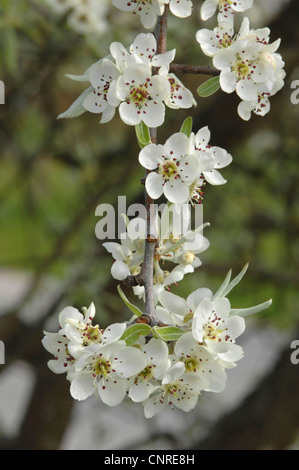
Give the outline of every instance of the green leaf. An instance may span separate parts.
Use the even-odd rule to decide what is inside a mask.
[[[140,124],[136,125],[135,128],[137,139],[139,144],[141,148],[143,148],[149,144],[151,143],[151,139],[149,130],[148,126],[145,125],[143,121],[141,121]]]
[[[132,325],[126,329],[120,339],[125,341],[127,345],[128,346],[133,344],[137,342],[139,338],[140,335],[145,336],[146,336],[151,333],[151,328],[149,325],[142,323],[137,323],[133,325]]]
[[[90,86],[79,96],[65,112],[60,114],[57,119],[68,118],[74,118],[79,116],[85,112],[86,112],[86,110],[83,106],[83,102],[86,96],[93,90],[93,86]]]
[[[135,315],[139,316],[143,315],[143,312],[136,306],[129,301],[119,285],[117,286],[118,292],[123,301],[126,305],[134,314]]]
[[[223,291],[222,296],[223,297],[224,297],[239,283],[245,274],[248,268],[249,264],[250,263],[247,263],[242,270],[227,286]]]
[[[228,272],[224,281],[215,294],[214,293],[213,300],[215,300],[222,297],[225,290],[229,283],[231,278],[232,271],[231,268]]]
[[[198,87],[197,92],[200,97],[207,97],[217,92],[220,87],[219,76],[217,76],[208,80]]]
[[[184,121],[181,127],[180,132],[185,134],[188,137],[190,137],[192,131],[193,121],[192,117],[187,117]]]
[[[157,327],[157,326],[153,328],[153,332],[156,337],[156,338],[161,339],[165,341],[175,341],[179,339],[184,333],[185,332],[181,329],[173,326],[159,327]]]
[[[268,308],[272,303],[272,299],[271,298],[270,300],[255,306],[247,308],[235,309],[231,309],[230,315],[238,315],[244,317],[258,313]]]

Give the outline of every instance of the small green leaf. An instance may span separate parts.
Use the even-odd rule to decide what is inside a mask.
[[[258,305],[251,307],[248,308],[234,309],[231,310],[230,315],[238,315],[244,317],[258,313],[268,308],[272,303],[272,299],[270,299],[270,300]]]
[[[127,298],[119,285],[117,286],[118,292],[123,301],[126,305],[134,314],[135,315],[139,316],[143,315],[143,312],[136,306],[130,302]]]
[[[215,300],[222,297],[222,295],[226,288],[229,284],[231,277],[232,271],[231,268],[228,272],[224,281],[215,294],[214,293],[213,300]]]
[[[125,341],[127,345],[128,346],[133,344],[137,342],[139,338],[140,335],[145,336],[146,336],[151,333],[151,327],[148,325],[143,323],[139,323],[131,326],[126,329],[120,339]]]
[[[197,92],[200,97],[207,97],[217,92],[220,87],[219,75],[208,80],[198,87]]]
[[[85,112],[86,112],[86,110],[83,106],[83,102],[87,95],[93,90],[93,86],[90,86],[79,96],[65,112],[60,114],[57,119],[68,118],[74,118],[79,116]]]
[[[153,328],[153,334],[154,332],[156,338],[161,339],[165,341],[175,341],[179,339],[184,333],[185,332],[181,329],[173,326],[159,327],[157,327],[157,326]]]
[[[248,268],[249,264],[248,262],[241,271],[227,286],[223,291],[222,295],[220,296],[224,297],[239,283],[245,274]]]
[[[192,130],[193,121],[192,117],[187,117],[184,121],[181,127],[180,132],[185,134],[188,137],[190,137]]]
[[[149,129],[144,123],[142,120],[138,125],[135,126],[135,129],[138,142],[141,148],[143,148],[149,144],[151,143],[151,139]]]

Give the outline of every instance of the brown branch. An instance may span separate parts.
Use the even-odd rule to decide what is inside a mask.
[[[156,323],[156,318],[154,296],[154,258],[156,242],[156,235],[154,226],[155,220],[155,208],[153,199],[148,195],[145,189],[145,205],[147,217],[147,238],[145,242],[145,246],[144,257],[140,274],[133,279],[132,278],[125,280],[128,282],[136,282],[138,286],[142,283],[144,285],[145,293],[145,315],[148,315],[151,319],[152,323]],[[154,33],[156,39],[157,45],[156,53],[159,54],[166,52],[167,48],[166,42],[167,40],[167,29],[168,7],[167,4],[163,15],[159,17]],[[157,143],[157,128],[150,128],[151,142],[153,143]],[[150,172],[147,170],[145,174],[145,179]],[[158,70],[154,70],[152,74],[157,74]]]
[[[213,68],[209,66],[196,66],[184,64],[170,64],[170,72],[174,73],[191,74],[201,74],[206,75],[217,76],[220,74],[220,70]]]

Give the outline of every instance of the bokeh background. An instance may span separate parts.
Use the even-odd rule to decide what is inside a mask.
[[[100,125],[98,116],[87,113],[73,120],[57,120],[57,116],[65,110],[85,88],[85,84],[68,80],[66,73],[81,74],[93,63],[108,53],[110,41],[117,40],[128,46],[142,27],[136,17],[121,13],[107,3],[100,28],[85,27],[84,17],[73,18],[70,11],[59,12],[51,7],[51,0],[0,0],[0,79],[5,83],[5,104],[0,106],[0,213],[0,339],[5,345],[5,364],[0,366],[0,449],[299,449],[299,367],[290,362],[291,342],[299,337],[298,323],[299,197],[298,171],[299,147],[299,105],[291,104],[291,82],[299,78],[299,0],[255,0],[255,6],[248,14],[253,27],[271,26],[271,40],[282,39],[280,51],[285,61],[287,75],[284,89],[271,99],[271,111],[263,118],[255,116],[247,123],[237,116],[238,98],[219,92],[208,98],[197,98],[197,107],[191,110],[167,111],[166,123],[157,133],[161,143],[180,126],[185,117],[192,115],[195,129],[208,125],[212,133],[212,144],[226,148],[234,157],[233,163],[221,172],[229,182],[224,186],[206,188],[203,217],[212,224],[205,234],[212,245],[201,257],[203,264],[193,275],[187,276],[173,292],[186,295],[201,285],[216,289],[231,267],[236,275],[249,260],[250,266],[246,276],[230,296],[233,308],[251,306],[272,298],[274,303],[267,311],[248,319],[246,332],[239,340],[245,351],[245,357],[228,375],[228,387],[222,394],[202,394],[196,409],[188,414],[169,410],[149,420],[144,419],[142,406],[126,403],[110,409],[92,398],[79,404],[70,397],[68,384],[63,376],[56,376],[47,369],[47,360],[51,358],[41,345],[44,330],[57,331],[57,314],[67,305],[88,306],[93,300],[97,310],[97,322],[104,326],[111,322],[127,320],[130,315],[116,292],[117,283],[110,275],[111,259],[95,235],[95,208],[102,203],[114,204],[117,211],[117,195],[127,195],[127,205],[143,201],[142,170],[137,160],[137,147],[134,129],[124,125],[117,115],[109,124]],[[215,17],[205,25],[200,22],[198,11],[201,1],[194,0],[194,15],[187,20],[169,17],[168,48],[177,48],[176,63],[211,65],[209,58],[203,56],[194,36],[199,27],[215,27]],[[194,93],[206,76],[180,77]],[[131,292],[125,288],[126,294],[133,300]]]

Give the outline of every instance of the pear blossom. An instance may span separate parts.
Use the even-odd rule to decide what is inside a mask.
[[[116,98],[120,100],[119,111],[120,117],[126,124],[135,126],[142,121],[149,127],[158,127],[164,122],[165,116],[165,106],[164,101],[170,97],[170,85],[167,79],[159,75],[152,76],[152,71],[149,66],[142,64],[136,64],[127,68],[117,81],[116,90]]]
[[[240,316],[236,315],[230,316],[230,301],[226,298],[221,298],[213,301],[209,295],[199,303],[194,312],[192,322],[192,333],[195,339],[200,343],[210,352],[216,355],[225,362],[233,362],[237,361],[243,357],[243,351],[241,347],[235,343],[236,338],[244,332],[245,328],[245,320]]]
[[[197,105],[195,100],[191,91],[185,87],[181,81],[179,80],[175,74],[169,72],[169,66],[164,65],[160,68],[159,73],[161,75],[166,76],[169,82],[171,87],[170,92],[170,97],[165,100],[165,104],[170,108],[175,109],[183,108],[184,109],[191,108],[192,106],[196,107]]]
[[[185,364],[185,372],[193,373],[199,375],[202,379],[203,385],[202,383],[203,390],[219,393],[224,390],[226,383],[227,376],[224,367],[204,348],[195,340],[191,332],[182,335],[175,344],[174,353],[179,359],[179,360]]]
[[[145,356],[147,363],[146,367],[134,377],[133,382],[129,390],[128,395],[134,402],[141,402],[147,398],[154,390],[157,384],[157,380],[161,378],[165,372],[170,366],[169,351],[165,341],[153,338],[141,348]]]
[[[153,393],[143,402],[145,418],[150,418],[158,413],[168,404],[172,409],[176,407],[186,412],[191,411],[197,404],[200,391],[202,390],[203,384],[201,377],[195,374],[185,372],[185,364],[182,362],[177,362],[168,369],[161,382],[161,385],[157,386]]]
[[[118,280],[124,280],[130,275],[136,275],[140,272],[144,254],[144,250],[146,235],[146,225],[145,220],[140,217],[133,219],[127,224],[127,232],[121,239],[121,244],[114,242],[105,242],[102,246],[112,255],[114,262],[111,268],[111,273],[112,277]],[[132,230],[132,227],[137,225],[138,223],[139,229],[138,237],[136,237]]]
[[[147,362],[145,356],[139,349],[132,347],[128,347],[124,341],[120,340],[112,343],[104,344],[93,344],[86,347],[83,355],[77,360],[75,365],[76,375],[73,377],[70,388],[70,392],[73,398],[79,400],[83,400],[96,393],[100,396],[101,400],[106,404],[110,406],[114,406],[122,402],[126,395],[128,384],[127,379],[137,374],[146,367]]]
[[[150,144],[139,152],[139,161],[147,170],[154,170],[147,176],[145,184],[148,194],[154,199],[158,199],[163,193],[168,200],[173,203],[183,203],[188,200],[189,192],[188,187],[194,180],[198,172],[198,163],[196,157],[189,152],[189,138],[183,133],[174,133],[163,145]]]
[[[112,0],[113,5],[123,11],[131,12],[136,13],[140,16],[140,20],[143,26],[147,29],[151,29],[155,26],[158,16],[161,16],[164,12],[166,4],[169,4],[170,10],[174,15],[178,17],[183,18],[190,16],[192,12],[193,5],[191,0],[132,0],[129,2],[126,0]]]
[[[252,111],[260,115],[264,115],[270,110],[269,98],[282,88],[285,76],[283,60],[277,50],[280,44],[280,40],[270,43],[270,28],[262,28],[256,30],[250,29],[248,18],[244,18],[238,33],[234,34],[232,25],[227,22],[220,22],[218,27],[211,31],[204,29],[197,31],[196,38],[204,53],[213,58],[213,65],[220,70],[220,85],[222,90],[227,93],[231,93],[235,91],[245,104],[240,104],[238,112],[243,119],[248,120]]]
[[[173,325],[183,326],[189,324],[193,317],[194,312],[197,306],[204,298],[212,296],[212,291],[207,288],[197,288],[195,291],[188,295],[186,299],[167,291],[161,291],[158,297],[159,303],[162,304],[156,307],[157,318],[163,323]]]
[[[171,97],[171,85],[167,76],[159,75],[153,75],[153,68],[158,69],[163,66],[167,68],[175,55],[175,50],[168,51],[162,54],[156,54],[156,40],[153,34],[140,33],[135,39],[128,50],[119,42],[113,42],[110,46],[110,55],[100,60],[87,69],[83,75],[79,76],[69,75],[69,78],[79,81],[87,81],[90,85],[77,99],[68,110],[58,116],[60,118],[69,118],[76,117],[87,111],[97,114],[102,114],[100,123],[107,123],[114,117],[117,107],[121,118],[127,125],[136,125],[142,121],[150,127],[158,127],[164,122],[165,104]]]
[[[109,0],[100,0],[102,1],[94,0],[46,0],[46,2],[54,12],[61,15],[66,14],[67,16],[67,22],[71,29],[80,34],[102,36],[108,29],[109,25],[107,17],[110,7]]]
[[[71,374],[75,360],[75,359],[70,353],[68,347],[69,343],[69,339],[65,335],[61,335],[59,332],[55,333],[44,331],[44,336],[41,342],[43,346],[48,352],[54,356],[54,359],[50,359],[47,363],[48,366],[51,371],[56,374],[60,374],[64,373]]]
[[[213,185],[221,185],[227,182],[226,181],[218,170],[228,166],[232,161],[232,156],[224,149],[218,146],[210,146],[211,133],[208,127],[206,126],[199,130],[196,134],[191,133],[190,140],[195,149],[198,162],[198,166],[201,176],[203,176],[204,180]],[[198,179],[196,181],[197,184]]]
[[[249,9],[253,6],[253,0],[205,0],[202,5],[200,11],[201,20],[205,21],[212,17],[218,9],[219,10],[218,17],[218,21],[223,20],[233,21],[233,16],[235,12],[243,12]]]

